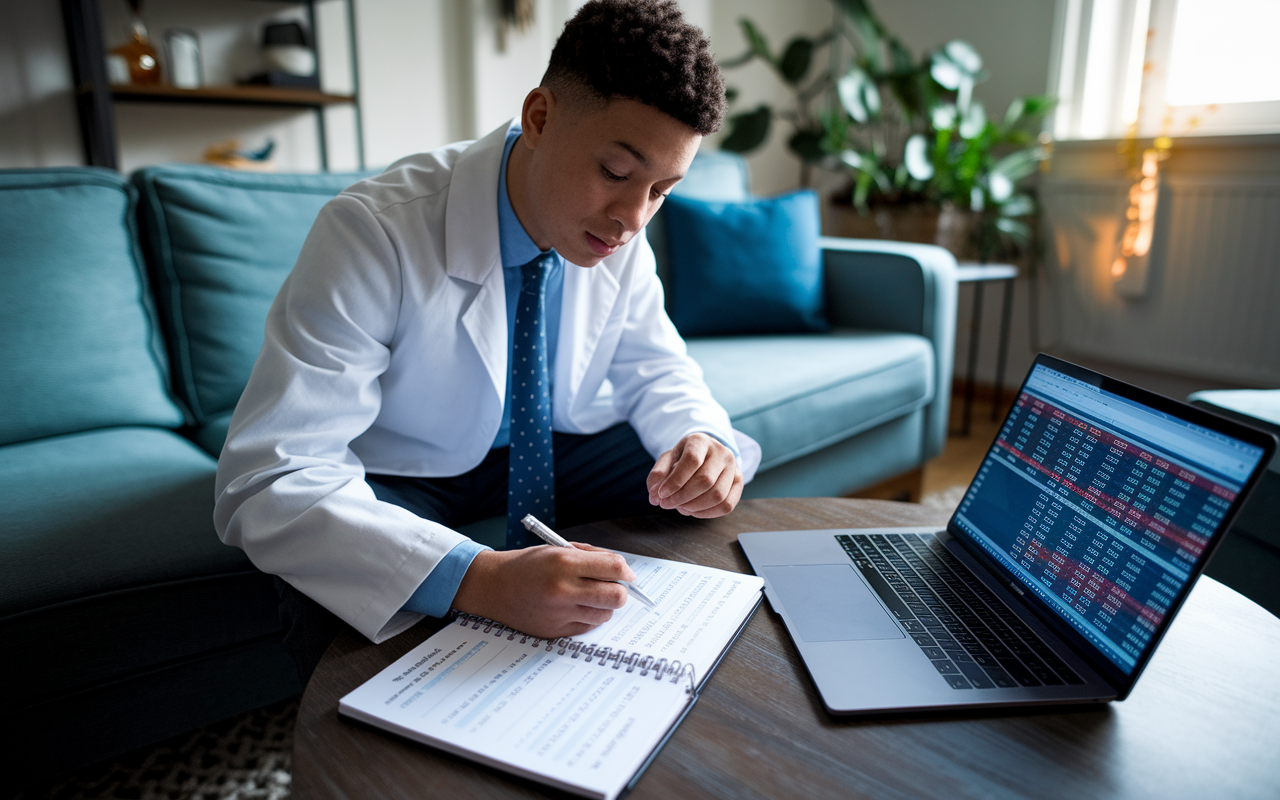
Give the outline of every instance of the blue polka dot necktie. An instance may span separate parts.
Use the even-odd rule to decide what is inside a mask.
[[[545,254],[522,266],[522,283],[515,317],[512,355],[510,405],[509,483],[507,541],[508,550],[543,543],[521,525],[520,520],[527,514],[533,514],[550,527],[555,528],[554,459],[552,440],[551,406],[545,306],[546,278],[551,268],[553,255]]]

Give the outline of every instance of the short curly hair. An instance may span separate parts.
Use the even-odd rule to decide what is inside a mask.
[[[586,100],[607,101],[616,98],[632,99],[655,108],[705,136],[720,130],[726,108],[725,89],[720,70],[711,53],[709,41],[698,28],[685,22],[675,0],[590,0],[566,24],[553,49],[542,85]]]

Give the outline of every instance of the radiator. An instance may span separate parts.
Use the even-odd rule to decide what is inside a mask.
[[[1041,184],[1047,235],[1046,302],[1052,306],[1057,330],[1048,332],[1057,349],[1148,369],[1262,387],[1280,387],[1280,179],[1162,177],[1153,242],[1140,283],[1123,286],[1111,273],[1128,199],[1128,180],[1050,179]]]

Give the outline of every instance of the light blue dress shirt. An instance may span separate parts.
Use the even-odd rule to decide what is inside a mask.
[[[514,213],[507,192],[506,165],[513,146],[521,132],[520,127],[512,127],[507,134],[499,175],[497,196],[500,248],[506,299],[508,343],[508,364],[512,354],[515,316],[522,279],[521,267],[542,253],[525,230]],[[489,548],[468,540],[458,544],[444,557],[403,606],[404,610],[436,617],[445,616],[449,611],[461,581],[476,555]],[[550,250],[554,256],[546,288],[546,327],[548,343],[549,371],[553,377],[563,292],[564,259]],[[510,406],[504,399],[503,418],[492,448],[508,447],[510,434]],[[509,370],[504,398],[510,397],[510,374]]]

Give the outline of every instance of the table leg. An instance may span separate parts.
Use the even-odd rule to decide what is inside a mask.
[[[1015,280],[1011,279],[1004,282],[1003,303],[997,364],[995,378],[994,394],[990,418],[993,422],[998,419],[1004,375],[1007,361],[1007,354],[1012,312],[1012,304]]]
[[[965,437],[969,436],[975,388],[976,374],[976,365],[980,336],[980,332],[983,298],[983,282],[977,280],[974,284],[974,292],[970,331],[970,337],[966,383],[962,415],[962,425],[959,435]]]

